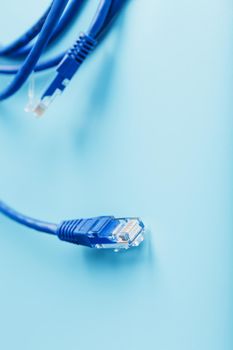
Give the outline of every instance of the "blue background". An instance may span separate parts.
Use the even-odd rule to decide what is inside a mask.
[[[23,111],[27,98],[27,85],[18,95],[0,105],[0,178],[1,198],[29,215],[56,222],[62,219],[109,214],[119,216],[140,215],[151,231],[142,247],[124,254],[97,252],[63,243],[52,237],[35,233],[1,217],[0,226],[0,349],[71,349],[100,349],[225,350],[232,349],[232,217],[232,71],[232,47],[233,7],[231,0],[131,0],[119,18],[108,38],[86,63],[63,96],[55,101],[44,118],[37,120]],[[1,40],[7,42],[26,29],[47,6],[48,1],[9,0],[0,6]],[[64,48],[73,42],[79,32],[87,27],[97,1],[93,0],[59,48]],[[38,94],[52,76],[51,72],[38,76],[36,83]],[[4,76],[0,81],[1,88],[10,80]]]

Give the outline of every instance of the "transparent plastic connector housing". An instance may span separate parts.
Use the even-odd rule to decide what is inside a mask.
[[[36,116],[41,117],[46,111],[50,105],[55,99],[57,97],[61,95],[64,90],[68,85],[70,81],[69,79],[65,78],[62,75],[58,74],[57,75],[39,101],[35,104],[34,105],[34,109],[33,107],[32,111]]]
[[[33,109],[34,114],[38,116],[42,116],[49,106],[54,100],[57,96],[61,95],[68,85],[71,80],[87,57],[94,49],[97,43],[97,41],[89,35],[84,33],[81,33],[78,39],[64,57],[59,64],[56,70],[56,74],[47,88],[43,94],[39,102]]]
[[[32,111],[33,112],[35,116],[40,117],[44,114],[50,105],[57,96],[61,95],[61,90],[57,89],[56,90],[52,96],[47,96],[40,100],[34,107]]]
[[[29,79],[28,92],[28,101],[24,109],[26,111],[24,112],[30,113],[34,111],[35,107],[38,103],[38,100],[36,96],[35,83],[35,73],[33,72]]]
[[[114,249],[115,251],[119,251],[122,249],[128,249],[132,247],[136,247],[143,243],[145,230],[144,225],[140,219],[136,218],[123,218],[119,219],[119,223],[116,227],[110,234],[108,238],[112,243],[100,244],[96,244],[96,249]]]

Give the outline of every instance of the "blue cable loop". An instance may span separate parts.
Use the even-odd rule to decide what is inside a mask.
[[[66,54],[66,52],[64,52],[50,59],[48,59],[37,64],[34,69],[34,72],[40,72],[45,70],[48,69],[56,67],[62,60]],[[14,66],[8,66],[0,65],[0,74],[8,75],[12,75],[16,74],[19,70],[21,66],[16,65]]]
[[[65,11],[60,20],[56,26],[53,32],[46,48],[46,49],[62,34],[64,34],[67,29],[72,23],[75,18],[76,18],[80,11],[79,11],[82,7],[83,3],[87,0],[70,0],[66,7]],[[21,58],[26,56],[31,50],[33,46],[33,43],[30,43],[30,44],[26,46],[26,45],[19,50],[14,51],[11,56],[11,58]]]
[[[92,22],[88,31],[88,34],[92,37],[96,39],[103,28],[104,26],[104,24],[107,18],[111,7],[114,1],[115,0],[101,0],[101,1],[97,10],[94,18]]]
[[[73,53],[77,52],[79,45],[80,51],[83,44],[84,45],[85,38],[84,40],[80,35],[79,39],[77,40],[73,46],[68,52],[64,52],[54,57],[43,62],[43,61],[37,64],[34,69],[35,72],[39,72],[57,66],[62,60],[65,56],[66,54],[71,55],[72,51]],[[15,74],[17,73],[20,67],[21,66],[6,66],[0,65],[0,74],[10,75]],[[89,50],[88,54],[89,53],[93,50],[97,43],[97,41],[92,38],[91,37],[86,35],[86,44],[85,42],[86,48],[84,47],[83,46],[83,50]]]
[[[123,6],[127,0],[114,0],[111,5],[109,9],[109,12],[106,19],[104,23],[104,25],[100,32],[99,32],[97,37],[98,41],[102,40],[107,28],[116,15]],[[41,71],[55,67],[60,63],[66,54],[66,52],[64,52],[54,57],[38,63],[35,67],[34,70],[36,72],[41,72]],[[15,66],[9,65],[10,66],[4,65],[0,65],[0,74],[12,75],[17,73],[20,68],[20,66],[16,65]],[[55,31],[52,36],[52,38],[55,33]]]
[[[128,249],[139,245],[143,241],[145,228],[143,222],[138,218],[116,218],[113,216],[100,216],[96,217],[62,221],[59,225],[46,222],[35,219],[21,214],[9,207],[4,203],[0,201],[0,213],[20,224],[40,232],[46,233],[57,236],[60,240],[75,244],[92,248],[117,249]]]
[[[54,0],[50,11],[47,17],[42,29],[36,42],[33,48],[30,52],[22,66],[15,76],[13,80],[0,94],[0,100],[3,100],[11,96],[20,89],[20,88],[27,79],[33,70],[36,65],[37,61],[38,61],[43,50],[46,46],[52,34],[54,26],[59,18],[60,18],[65,8],[65,7],[69,0]]]
[[[19,49],[28,44],[31,40],[35,38],[36,36],[40,31],[51,9],[51,4],[49,7],[42,16],[38,19],[36,23],[31,27],[23,34],[18,38],[11,43],[2,47],[0,47],[0,56],[6,56],[10,55]]]

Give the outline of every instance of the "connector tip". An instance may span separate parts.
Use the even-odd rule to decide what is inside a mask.
[[[113,230],[109,229],[112,224],[106,227],[105,235],[107,234],[109,241],[108,243],[102,243],[98,242],[95,246],[95,248],[100,249],[106,249],[110,248],[117,252],[121,250],[126,250],[132,247],[136,247],[140,245],[144,241],[145,229],[143,222],[138,218],[121,218],[119,219],[113,219],[113,222],[116,224]],[[100,236],[104,233],[102,232]]]
[[[45,112],[47,108],[47,106],[42,102],[41,102],[35,106],[33,110],[34,115],[38,117],[41,117]]]

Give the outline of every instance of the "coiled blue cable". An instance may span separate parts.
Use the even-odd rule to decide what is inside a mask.
[[[41,30],[42,27],[50,11],[51,7],[51,4],[49,7],[41,17],[37,20],[35,24],[34,24],[24,33],[18,38],[11,43],[0,48],[0,56],[6,56],[10,55],[19,49],[20,49],[26,45],[33,39],[34,39]]]
[[[65,56],[66,52],[64,52],[50,59],[48,59],[43,62],[39,63],[35,66],[34,71],[37,72],[43,71],[50,68],[56,67],[63,58]],[[0,74],[11,75],[12,75],[16,74],[19,70],[21,66],[19,65],[14,65],[16,66],[10,65],[8,66],[0,65]]]
[[[103,29],[105,21],[108,16],[113,0],[102,0],[100,3],[96,13],[93,20],[87,33],[92,37],[95,39],[98,37],[99,32]]]
[[[60,20],[56,26],[48,42],[46,49],[62,34],[64,34],[66,30],[71,24],[74,19],[79,13],[79,11],[86,0],[70,0],[66,7],[65,11]],[[16,50],[11,57],[12,58],[21,58],[26,56],[31,50],[33,46],[33,42],[28,45],[24,45],[20,50]]]
[[[102,28],[101,28],[96,36],[98,40],[99,41],[102,37],[110,23],[116,15],[126,2],[126,0],[114,0],[109,8],[109,12],[106,17],[104,22],[102,19]],[[48,69],[55,67],[56,67],[63,58],[65,56],[66,52],[62,52],[64,53],[59,54],[54,57],[41,62],[36,65],[34,69],[35,72],[39,72]],[[20,65],[0,65],[0,74],[12,75],[17,73],[20,68]],[[55,35],[55,33],[51,36]],[[96,14],[95,19],[97,16]]]
[[[60,18],[65,8],[65,7],[69,0],[54,0],[50,11],[47,17],[42,29],[36,42],[32,50],[31,50],[24,63],[15,76],[13,80],[9,85],[9,86],[0,93],[0,100],[3,100],[13,95],[23,84],[27,79],[30,74],[33,70],[37,62],[38,61],[43,50],[47,44],[52,34],[54,27],[56,23]]]

